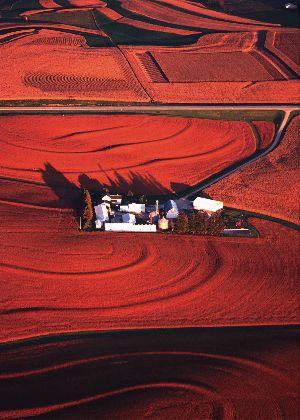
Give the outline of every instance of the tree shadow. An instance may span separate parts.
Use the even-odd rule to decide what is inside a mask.
[[[101,183],[98,179],[91,177],[82,172],[78,177],[78,186],[74,183],[68,180],[65,175],[54,167],[49,162],[45,162],[45,167],[42,171],[42,176],[45,183],[51,188],[58,198],[56,205],[60,207],[73,209],[74,213],[78,216],[82,211],[83,199],[83,190],[87,189],[91,192],[99,193],[94,195],[100,197],[104,189],[108,189],[111,194],[121,194],[126,195],[130,190],[136,196],[144,195],[148,196],[169,196],[184,191],[190,186],[182,183],[171,182],[171,188],[166,188],[150,174],[144,175],[131,171],[126,173],[126,177],[115,171],[109,176],[107,172],[103,171],[106,177],[106,181]]]
[[[108,188],[111,192],[116,193],[127,193],[130,189],[135,195],[142,194],[152,195],[159,194],[169,194],[171,191],[165,187],[151,175],[142,175],[132,171],[129,171],[126,178],[116,171],[114,171],[113,175],[109,176],[106,172],[107,181],[102,187]]]
[[[80,207],[81,199],[80,201],[81,194],[81,190],[75,184],[71,182],[59,171],[50,164],[47,161],[44,165],[46,167],[42,171],[42,177],[44,181],[52,190],[56,195],[58,199],[56,204],[60,207],[65,208],[70,208],[74,210],[77,214],[81,211]]]

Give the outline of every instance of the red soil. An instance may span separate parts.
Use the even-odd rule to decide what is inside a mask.
[[[2,132],[0,136],[3,157],[1,161],[0,173],[6,177],[41,182],[45,182],[45,163],[49,162],[56,170],[64,174],[69,180],[78,184],[78,176],[85,174],[92,178],[117,190],[125,192],[132,188],[136,193],[165,193],[169,191],[179,191],[195,184],[235,162],[245,159],[256,151],[256,139],[249,123],[240,121],[223,121],[176,117],[124,115],[81,116],[19,116],[1,117]]]
[[[70,212],[12,203],[1,203],[0,209],[5,218],[0,235],[0,254],[2,263],[1,319],[1,341],[52,333],[105,329],[200,326],[291,324],[299,322],[297,268],[298,249],[295,245],[299,234],[295,231],[269,222],[258,220],[253,221],[262,235],[258,239],[215,238],[152,234],[144,235],[94,233],[81,234]]]
[[[300,209],[299,192],[300,169],[298,164],[300,117],[298,116],[292,120],[282,141],[276,149],[265,157],[245,168],[233,174],[208,188],[206,191],[210,196],[223,200],[226,205],[261,213],[293,222],[299,224],[299,213]]]
[[[3,349],[0,355],[1,368],[0,383],[1,400],[0,417],[17,418],[44,414],[47,419],[101,418],[106,419],[204,419],[209,420],[218,418],[255,419],[296,419],[299,407],[296,365],[299,355],[298,345],[299,331],[292,329],[273,328],[243,330],[221,329],[191,331],[187,330],[176,331],[103,334],[99,336],[77,337],[61,340],[57,338],[47,343],[27,343]]]
[[[300,74],[300,68],[299,45],[299,32],[297,31],[288,30],[285,32],[271,32],[267,34],[266,43],[266,47],[275,54],[282,60],[292,69],[297,73]]]
[[[275,125],[273,122],[267,121],[253,121],[253,124],[257,130],[259,135],[260,139],[259,149],[266,149],[272,142],[274,138],[275,134]]]

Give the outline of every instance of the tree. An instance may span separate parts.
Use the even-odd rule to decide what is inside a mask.
[[[218,211],[211,215],[211,216],[208,220],[207,234],[210,235],[219,235],[223,233],[225,225],[222,215],[222,211]]]
[[[84,200],[83,219],[84,223],[83,226],[83,230],[86,230],[92,227],[93,213],[93,209],[92,205],[91,196],[88,190],[86,189],[84,189]]]
[[[197,232],[197,213],[191,213],[188,218],[189,226],[189,233],[194,234]]]
[[[180,212],[177,219],[175,223],[174,231],[177,233],[188,233],[189,231],[189,221],[188,217],[184,212]]]
[[[138,200],[139,203],[143,204],[147,204],[147,200],[146,195],[144,195],[144,194],[140,196]]]
[[[196,224],[195,230],[197,234],[199,234],[203,235],[207,234],[207,226],[209,218],[208,214],[206,212],[202,211],[197,211],[195,214],[195,226]]]

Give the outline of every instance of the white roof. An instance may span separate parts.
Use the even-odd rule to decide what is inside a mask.
[[[129,212],[138,213],[145,212],[145,204],[142,204],[132,203],[128,205],[128,210]]]
[[[103,201],[111,201],[111,197],[108,195],[104,195],[102,198]]]
[[[222,209],[223,207],[223,202],[209,199],[204,198],[200,197],[198,197],[193,201],[193,205],[194,209],[198,210],[202,210],[206,211],[215,212]]]
[[[168,200],[164,205],[164,209],[166,212],[166,218],[169,219],[173,219],[178,217],[179,213],[177,205],[175,201],[173,200]]]
[[[136,225],[129,223],[105,223],[105,231],[122,232],[156,232],[157,228],[156,229],[156,225]]]
[[[98,204],[100,205],[95,206],[95,212],[97,220],[101,222],[109,220],[108,212],[107,208],[105,204]]]
[[[122,219],[123,223],[128,223],[135,224],[136,222],[136,220],[135,215],[127,213],[122,215]]]

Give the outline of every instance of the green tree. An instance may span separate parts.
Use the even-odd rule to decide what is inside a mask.
[[[174,230],[177,233],[188,233],[189,231],[189,221],[188,217],[184,212],[180,212],[177,219],[175,223]]]
[[[83,218],[83,222],[84,222],[83,226],[83,230],[86,230],[92,227],[93,213],[93,209],[92,205],[91,196],[88,190],[86,189],[84,189],[84,199]]]

